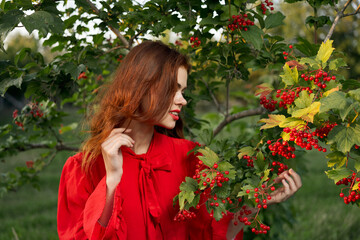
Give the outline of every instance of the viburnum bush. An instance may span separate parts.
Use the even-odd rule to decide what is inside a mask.
[[[289,46],[279,29],[284,23],[286,12],[276,11],[281,7],[273,0],[237,0],[224,2],[191,0],[187,1],[147,1],[141,4],[136,1],[90,0],[62,1],[32,0],[6,0],[0,2],[0,48],[6,51],[4,41],[9,33],[20,27],[30,33],[36,32],[42,44],[56,53],[55,57],[47,62],[41,53],[23,47],[12,60],[0,60],[0,95],[5,96],[9,88],[20,88],[28,102],[13,112],[13,122],[0,127],[0,159],[5,165],[10,157],[30,150],[39,149],[39,158],[24,160],[23,164],[0,175],[0,195],[16,190],[27,182],[37,186],[38,175],[60,151],[77,151],[84,135],[79,134],[79,119],[91,115],[90,107],[102,84],[110,82],[117,67],[132,47],[146,39],[160,39],[191,58],[192,70],[188,82],[188,89],[185,93],[188,103],[182,112],[186,137],[204,144],[193,151],[199,158],[194,167],[194,175],[186,178],[175,201],[179,206],[179,212],[174,220],[179,221],[195,218],[197,208],[205,206],[211,216],[218,220],[228,211],[236,213],[235,224],[243,224],[251,226],[248,231],[258,234],[270,233],[273,222],[263,222],[265,217],[272,214],[268,203],[272,194],[281,185],[274,181],[279,174],[294,167],[300,155],[313,148],[327,153],[329,169],[326,173],[337,185],[341,186],[340,195],[346,204],[359,205],[359,154],[360,139],[358,121],[360,94],[359,83],[346,79],[338,73],[338,69],[347,65],[333,50],[331,37],[337,23],[343,17],[357,14],[358,10],[348,14],[353,6],[348,3],[341,7],[338,0],[301,1],[295,0],[286,0],[287,3],[302,2],[309,4],[317,14],[324,8],[335,8],[337,12],[329,32],[320,46],[300,37]],[[328,16],[315,15],[307,17],[306,24],[315,27],[315,31],[331,22]],[[258,125],[236,121],[251,116],[262,116]],[[196,109],[205,103],[206,107],[205,117],[200,117]],[[289,217],[277,210],[276,219]],[[227,133],[225,140],[218,136]]]

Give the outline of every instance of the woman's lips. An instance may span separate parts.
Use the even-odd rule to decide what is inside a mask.
[[[180,112],[180,110],[174,110],[169,112],[170,116],[174,119],[172,120],[176,120],[175,121],[179,120],[179,116],[178,115]]]

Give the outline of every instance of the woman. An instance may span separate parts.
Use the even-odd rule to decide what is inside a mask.
[[[230,213],[218,222],[209,217],[204,208],[200,209],[197,217],[194,221],[181,223],[173,221],[177,211],[173,206],[173,199],[178,193],[180,183],[188,176],[192,175],[190,170],[196,161],[196,157],[186,155],[196,144],[183,138],[182,125],[179,113],[186,104],[183,93],[187,85],[187,78],[190,66],[185,56],[159,42],[144,42],[131,50],[121,64],[115,78],[102,95],[98,110],[90,122],[91,136],[83,145],[81,153],[69,158],[64,166],[59,187],[58,214],[58,231],[60,239],[203,239],[232,239],[238,234],[237,239],[242,239],[242,235],[237,233],[242,229],[241,225],[234,226]],[[287,171],[280,178],[283,182],[284,188],[273,195],[272,202],[279,202],[291,196],[302,185],[299,177],[294,171],[291,178]]]

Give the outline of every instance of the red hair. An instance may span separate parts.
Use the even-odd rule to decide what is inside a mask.
[[[176,91],[178,87],[177,82],[178,69],[183,66],[188,72],[190,68],[187,57],[181,54],[175,50],[160,42],[156,42],[146,41],[133,48],[126,56],[117,70],[114,80],[103,88],[99,97],[98,105],[94,115],[90,121],[90,130],[91,136],[83,143],[82,150],[85,154],[82,164],[83,169],[88,173],[92,164],[101,153],[101,145],[105,140],[114,128],[122,127],[126,128],[130,121],[128,120],[135,120],[155,124],[160,118],[166,114],[173,100]],[[157,131],[176,137],[183,138],[182,123],[179,118],[174,129],[169,130],[156,126]]]

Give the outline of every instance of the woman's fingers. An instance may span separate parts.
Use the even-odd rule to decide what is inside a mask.
[[[286,174],[284,176],[286,180],[287,184],[288,182],[290,192],[294,193],[295,192],[296,192],[298,188],[297,187],[294,180],[293,179],[293,178]]]
[[[289,173],[292,177],[294,180],[297,187],[298,188],[300,188],[302,185],[301,177],[292,169],[291,170],[290,168]]]

